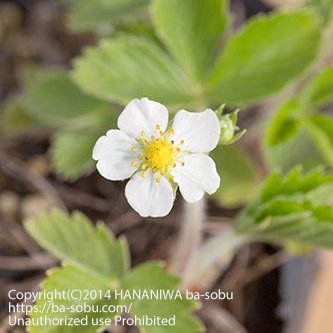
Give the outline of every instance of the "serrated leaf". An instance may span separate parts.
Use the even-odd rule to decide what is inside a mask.
[[[68,16],[69,26],[73,31],[80,32],[91,30],[104,34],[111,32],[113,29],[114,25],[136,17],[142,13],[148,4],[150,0],[97,0],[93,1],[89,0],[78,0],[73,1],[69,1],[71,6],[69,15]]]
[[[71,132],[56,132],[53,137],[51,143],[51,162],[53,168],[62,179],[73,180],[88,174],[93,171],[95,163],[92,159],[92,150],[98,138],[97,133]]]
[[[302,10],[285,13],[276,13],[265,16],[257,16],[244,26],[244,28],[230,39],[215,68],[209,81],[209,91],[211,96],[217,100],[224,100],[230,103],[236,104],[255,101],[259,100],[277,91],[298,75],[312,62],[316,55],[320,40],[320,30],[315,14],[310,11]]]
[[[277,173],[270,176],[267,180],[257,200],[239,215],[236,222],[236,228],[240,231],[255,235],[256,237],[278,241],[298,241],[307,243],[311,245],[333,248],[333,174],[325,174],[321,169],[314,170],[304,175],[301,168],[296,168],[284,177]]]
[[[76,122],[72,124],[63,127],[63,129],[55,132],[51,139],[51,143],[49,151],[51,158],[51,164],[53,169],[61,179],[69,181],[74,181],[80,177],[90,174],[94,169],[95,163],[92,158],[92,150],[98,138],[111,128],[116,128],[118,113],[114,110],[99,110],[87,117],[82,117],[80,122]]]
[[[187,300],[183,294],[183,299],[179,299],[141,300],[136,300],[132,301],[131,314],[139,317],[147,315],[148,317],[159,316],[169,318],[176,316],[175,326],[144,326],[140,327],[140,331],[147,333],[198,333],[202,331],[202,326],[199,320],[192,315],[195,308],[195,301]],[[135,268],[125,279],[123,285],[123,289],[131,291],[136,290],[164,290],[168,290],[176,292],[180,282],[180,279],[171,274],[164,271],[159,264],[150,262],[141,265]]]
[[[95,229],[87,217],[78,212],[69,215],[59,210],[53,210],[52,212],[41,214],[28,220],[25,227],[28,232],[40,246],[49,251],[57,257],[80,269],[110,281],[116,281],[123,277],[124,273],[128,268],[128,264],[126,248],[122,241],[116,240],[112,234],[103,223],[99,223]]]
[[[28,83],[23,95],[22,100],[23,105],[29,114],[44,124],[54,127],[54,126],[68,124],[68,121],[76,121],[81,117],[91,114],[100,109],[108,107],[106,103],[86,95],[77,88],[71,81],[66,70],[56,69],[48,70],[44,69],[35,74],[32,81]]]
[[[325,174],[322,169],[319,168],[311,170],[311,171],[304,175],[301,167],[297,167],[288,173],[284,178],[278,173],[274,173],[269,177],[267,179],[263,187],[261,192],[260,199],[263,203],[277,196],[286,195],[293,195],[296,193],[300,193],[304,194],[309,192],[325,184],[329,183],[333,183],[333,174]]]
[[[305,88],[300,97],[302,103],[309,108],[318,107],[322,106],[328,103],[333,101],[333,67],[331,67],[326,69],[320,73],[316,76],[314,78]]]
[[[51,302],[43,298],[37,301],[36,304],[38,311],[32,311],[30,316],[32,320],[37,320],[44,316],[49,320],[59,319],[60,320],[65,318],[69,319],[82,320],[84,325],[72,326],[63,324],[57,325],[31,325],[27,328],[29,333],[74,333],[78,332],[83,333],[95,333],[99,326],[93,326],[92,320],[112,318],[118,313],[105,312],[87,311],[77,311],[89,307],[102,310],[102,306],[116,306],[118,302],[113,298],[108,299],[100,296],[94,297],[96,292],[103,296],[108,294],[112,295],[111,286],[108,281],[85,270],[82,270],[77,267],[67,266],[53,269],[48,273],[48,277],[41,283],[41,290],[52,295],[69,292],[70,297],[59,297]],[[80,292],[83,292],[82,299],[73,299],[80,297]]]
[[[260,182],[257,168],[245,151],[235,146],[223,146],[219,145],[211,154],[216,164],[217,170],[221,177],[221,186],[214,195],[214,198],[220,202],[223,206],[230,207],[236,207],[251,201],[258,191],[258,183]]]
[[[153,0],[152,7],[153,20],[158,33],[167,46],[170,51],[182,66],[187,70],[188,74],[197,79],[203,78],[212,64],[212,58],[224,31],[227,21],[227,0],[210,0],[206,1],[198,0]]]
[[[161,49],[153,42],[147,39],[127,36],[102,41],[99,46],[88,49],[83,56],[76,60],[73,75],[74,80],[84,91],[104,99],[122,104],[126,104],[133,98],[147,97],[168,105],[187,105],[193,101],[193,96],[190,90],[191,84],[182,69]]]

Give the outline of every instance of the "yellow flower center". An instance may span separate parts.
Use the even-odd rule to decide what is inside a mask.
[[[152,136],[150,140],[146,138],[146,134],[143,130],[141,133],[141,138],[137,140],[141,147],[132,147],[132,152],[138,152],[137,160],[132,161],[132,166],[136,166],[140,164],[142,178],[146,176],[146,170],[150,168],[155,175],[156,173],[156,182],[160,183],[160,176],[163,175],[172,181],[173,177],[171,172],[172,168],[176,167],[176,163],[179,162],[180,154],[180,150],[179,146],[183,144],[185,140],[181,140],[177,146],[170,137],[173,133],[173,129],[169,129],[166,133],[160,132],[160,127],[157,123],[156,128],[159,134],[159,137]],[[184,162],[180,162],[181,165],[184,165]]]
[[[176,160],[177,154],[176,148],[172,144],[169,140],[163,137],[158,138],[152,138],[152,141],[146,144],[146,146],[144,150],[146,162],[151,169],[155,172],[159,172],[161,174],[165,174],[169,168],[173,166]]]

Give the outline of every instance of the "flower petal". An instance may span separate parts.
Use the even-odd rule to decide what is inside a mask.
[[[143,98],[141,99],[135,99],[130,102],[125,108],[120,115],[118,119],[118,125],[119,129],[131,136],[137,138],[141,137],[141,132],[144,131],[148,137],[158,134],[158,130],[156,130],[157,123],[160,127],[160,130],[164,132],[166,130],[168,123],[168,112],[167,108],[163,105],[159,103],[152,101],[147,98]]]
[[[208,156],[203,154],[190,154],[183,157],[184,166],[177,164],[173,172],[174,180],[179,186],[180,191],[186,201],[192,203],[201,199],[205,192],[212,194],[220,187],[220,178],[216,170],[215,162]]]
[[[123,180],[130,177],[135,172],[138,167],[131,164],[136,158],[135,152],[131,151],[132,147],[138,145],[135,139],[131,138],[126,134],[119,130],[109,130],[106,135],[103,136],[98,139],[93,149],[93,159],[98,161],[97,164],[97,168],[100,174],[107,179],[112,180]]]
[[[206,111],[197,113],[195,112],[189,112],[181,109],[175,116],[173,124],[174,135],[173,139],[177,145],[182,140],[185,140],[181,148],[183,150],[198,153],[208,152],[214,149],[218,143],[220,136],[220,126],[219,121],[214,111],[207,109]]]
[[[139,213],[142,217],[146,217],[150,216],[155,217],[159,217],[166,216],[170,211],[173,205],[174,200],[174,196],[172,188],[170,184],[165,177],[161,176],[160,182],[157,184],[155,176],[151,173],[142,178],[141,173],[136,173],[129,181],[126,186],[125,195],[132,208]]]

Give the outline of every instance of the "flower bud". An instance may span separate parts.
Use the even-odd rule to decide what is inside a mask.
[[[225,145],[229,145],[235,142],[241,138],[245,133],[246,131],[245,129],[241,131],[237,125],[237,121],[239,109],[231,113],[224,115],[223,116],[223,112],[226,105],[222,105],[216,112],[220,122],[221,130],[220,140],[220,144]]]

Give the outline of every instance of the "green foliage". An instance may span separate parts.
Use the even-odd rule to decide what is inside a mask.
[[[319,45],[320,33],[316,20],[311,12],[303,11],[285,13],[277,13],[266,16],[258,16],[245,25],[243,29],[230,39],[212,74],[210,81],[210,89],[216,99],[223,98],[224,101],[231,103],[243,103],[258,100],[279,90],[311,63],[315,56]]]
[[[320,16],[323,23],[324,24],[326,24],[330,22],[330,18],[332,17],[333,9],[333,0],[307,0],[307,4],[309,7],[313,7],[317,11]]]
[[[106,228],[105,224],[99,223],[95,230],[87,217],[80,213],[74,213],[71,217],[60,211],[56,210],[51,213],[45,213],[31,219],[27,222],[25,226],[30,235],[44,248],[51,252],[55,256],[74,266],[105,278],[111,282],[113,280],[120,280],[128,268],[128,264],[127,255],[124,242],[120,242],[115,239]]]
[[[328,103],[333,100],[333,67],[329,67],[321,72],[311,80],[307,87],[303,91],[300,97],[302,104],[310,108],[313,107],[320,107]]]
[[[54,304],[60,307],[67,307],[65,312],[58,311],[56,312],[48,311],[48,301],[43,299],[37,301],[38,311],[32,311],[31,318],[37,318],[44,316],[51,318],[81,318],[86,315],[88,316],[87,325],[74,327],[56,326],[45,327],[36,325],[29,327],[29,332],[33,333],[48,332],[74,333],[78,332],[91,333],[103,327],[92,326],[91,318],[112,319],[118,313],[72,312],[70,306],[89,305],[127,305],[127,310],[131,309],[129,315],[139,316],[148,315],[160,315],[164,317],[170,317],[176,315],[176,326],[144,327],[139,328],[143,332],[152,332],[167,333],[171,332],[192,333],[199,333],[202,327],[200,321],[191,315],[197,304],[184,298],[167,300],[134,300],[131,308],[128,300],[114,297],[116,291],[137,290],[176,290],[180,282],[178,278],[164,271],[158,263],[149,262],[137,267],[132,271],[129,270],[128,248],[125,240],[116,240],[104,224],[100,223],[94,228],[91,222],[83,215],[77,212],[70,216],[63,212],[56,210],[49,213],[44,213],[27,221],[25,225],[27,231],[35,239],[37,243],[63,261],[63,267],[50,270],[47,278],[42,283],[42,288],[45,292],[74,290],[102,291],[102,297],[90,297],[80,300],[57,299]]]
[[[80,176],[88,174],[94,169],[94,163],[91,157],[93,148],[98,136],[95,132],[90,133],[80,132],[64,132],[58,131],[53,135],[50,153],[51,153],[51,160],[54,170],[64,179],[73,180]]]
[[[176,321],[177,325],[175,327],[171,326],[167,327],[146,326],[140,327],[141,331],[146,333],[165,332],[181,333],[202,332],[202,326],[198,319],[190,315],[195,308],[195,303],[191,300],[186,300],[180,301],[177,299],[166,300],[162,299],[153,301],[149,300],[134,301],[132,305],[132,314],[140,317],[145,315],[152,316],[171,317],[176,314]],[[146,290],[176,290],[176,288],[180,283],[180,279],[174,275],[166,273],[161,267],[161,266],[153,262],[149,262],[139,266],[132,271],[124,280],[123,289],[128,290],[133,290],[137,289]]]
[[[320,29],[315,14],[309,10],[305,10],[274,14],[255,18],[245,25],[242,31],[232,36],[214,65],[214,60],[227,22],[226,1],[222,0],[201,1],[201,0],[188,1],[152,0],[152,17],[155,28],[166,48],[175,60],[150,40],[123,36],[103,41],[99,46],[91,48],[81,57],[76,62],[73,74],[74,81],[85,91],[106,100],[124,104],[134,97],[148,97],[171,106],[193,107],[197,109],[210,105],[215,106],[225,101],[235,104],[260,100],[279,90],[307,68],[316,56],[320,40]]]
[[[287,176],[283,177],[277,173],[272,174],[266,181],[264,186],[257,200],[239,215],[236,222],[236,228],[241,232],[245,232],[260,239],[268,239],[278,241],[297,241],[323,247],[333,248],[333,174],[324,174],[322,169],[314,170],[304,175],[301,168],[294,168]]]
[[[227,14],[227,0],[221,0],[197,1],[189,0],[155,0],[153,3],[152,11],[156,29],[160,36],[170,51],[191,77],[199,80],[204,78],[211,66],[214,53],[219,45],[222,36],[228,19]]]
[[[87,316],[87,325],[82,325],[74,327],[63,325],[54,326],[42,325],[31,325],[27,328],[29,333],[53,332],[62,333],[73,333],[77,332],[84,333],[90,333],[95,332],[98,327],[92,326],[92,319],[111,319],[118,313],[86,312],[79,312],[73,311],[77,308],[70,309],[74,305],[75,307],[84,306],[102,306],[106,304],[116,306],[117,302],[113,299],[107,300],[95,299],[87,297],[85,299],[73,301],[66,299],[57,299],[52,302],[58,309],[66,307],[66,311],[47,311],[51,303],[46,299],[41,299],[37,302],[37,306],[42,310],[38,312],[34,310],[29,317],[36,320],[45,315],[49,319],[56,319],[60,320],[65,317],[77,320],[76,318],[81,320]],[[57,292],[77,290],[85,290],[86,293],[98,290],[105,294],[110,291],[110,283],[106,280],[86,270],[66,264],[60,268],[54,268],[48,272],[48,276],[41,284],[41,289],[54,294]]]
[[[175,104],[181,105],[190,103],[194,97],[190,87],[191,85],[182,69],[158,46],[154,42],[147,39],[139,38],[128,36],[123,36],[116,39],[104,40],[97,49],[94,47],[87,50],[83,58],[79,58],[75,63],[75,69],[73,76],[76,83],[85,91],[101,98],[118,103],[125,104],[133,98],[138,98],[147,96],[154,100],[164,103]]]
[[[86,95],[71,82],[67,71],[60,69],[49,69],[39,68],[31,71],[25,80],[25,84],[22,94],[7,101],[3,106],[1,114],[1,120],[3,131],[7,136],[20,134],[32,129],[46,127],[55,131],[51,138],[50,153],[52,166],[55,172],[63,179],[72,181],[93,171],[94,165],[91,155],[93,146],[97,139],[108,129],[116,126],[118,112],[110,104]]]
[[[89,30],[95,31],[101,34],[111,33],[115,25],[128,21],[136,20],[143,12],[150,0],[97,0],[93,1],[89,0],[61,0],[65,3],[68,3],[70,7],[70,12],[68,16],[68,24],[71,29],[76,32],[83,32]]]
[[[0,132],[7,136],[13,136],[25,133],[37,127],[36,121],[29,115],[25,112],[22,102],[19,98],[15,97],[8,99],[0,105]]]
[[[33,117],[37,119],[44,124],[54,126],[68,124],[68,120],[77,122],[79,118],[98,111],[102,108],[106,108],[106,103],[91,97],[81,92],[71,81],[66,70],[61,69],[39,69],[34,73],[32,82],[28,81],[22,97],[22,102],[26,111]]]
[[[283,104],[280,108],[275,114],[273,119],[268,129],[267,130],[265,139],[267,144],[271,146],[275,146],[287,140],[291,137],[295,135],[300,125],[298,116],[300,108],[298,101],[294,100],[290,100]]]
[[[258,190],[258,184],[260,181],[257,169],[253,162],[243,149],[241,149],[236,146],[218,146],[212,153],[211,155],[216,164],[218,173],[221,177],[221,186],[213,196],[217,200],[226,207],[236,207],[251,202]]]
[[[332,68],[327,68],[312,78],[301,92],[299,96],[282,104],[278,109],[270,122],[265,135],[265,153],[268,163],[272,168],[279,167],[286,172],[291,169],[297,164],[301,164],[308,170],[321,164],[333,167],[333,118],[328,115],[314,113],[321,107],[329,103],[333,98],[333,72]]]

